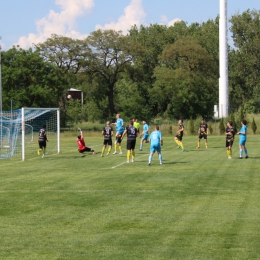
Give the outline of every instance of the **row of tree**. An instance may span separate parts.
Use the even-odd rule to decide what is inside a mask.
[[[94,31],[85,40],[77,40],[62,36],[54,35],[42,43],[35,45],[33,49],[25,50],[16,46],[7,51],[2,52],[2,66],[3,110],[9,110],[11,99],[16,108],[24,106],[31,107],[60,107],[64,118],[92,120],[110,118],[120,111],[126,118],[136,117],[149,119],[158,116],[171,119],[178,118],[212,117],[214,104],[218,104],[219,54],[219,17],[214,20],[209,20],[201,24],[195,22],[189,26],[184,22],[179,22],[169,27],[163,25],[153,24],[149,26],[132,27],[127,36],[115,30]],[[234,15],[230,20],[234,47],[229,48],[229,94],[231,111],[235,111],[241,107],[248,112],[260,112],[260,11],[254,10]],[[69,88],[77,88],[83,90],[85,99],[82,107],[78,101],[67,101],[66,95]]]

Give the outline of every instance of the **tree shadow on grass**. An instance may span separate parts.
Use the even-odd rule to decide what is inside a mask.
[[[184,162],[172,161],[163,161],[163,164],[185,164],[188,162]]]
[[[255,160],[256,159],[260,159],[260,157],[258,157],[250,156],[246,159],[245,156],[241,159],[245,160],[250,160],[251,159]],[[238,157],[240,156],[232,156],[232,159],[237,159],[242,160]]]
[[[161,165],[168,164],[184,164],[184,163],[186,164],[187,162],[183,162],[173,161],[163,160],[163,164]],[[158,164],[159,166],[159,161],[157,160],[152,160],[151,165],[155,165]],[[138,164],[139,162],[148,164],[148,161],[146,160],[139,160],[137,161],[136,161]]]
[[[66,159],[78,159],[82,158],[95,156],[97,154],[93,155],[91,154],[93,153],[88,153],[90,154],[76,154],[73,156],[70,155],[70,156],[59,155],[62,156],[59,158]],[[55,156],[48,155],[50,156],[45,156],[44,160],[45,159],[52,160],[57,160],[57,157]]]

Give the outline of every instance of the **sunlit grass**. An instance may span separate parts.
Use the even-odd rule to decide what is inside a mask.
[[[123,155],[111,155],[100,158],[103,139],[100,134],[86,134],[86,144],[98,153],[94,155],[88,154],[84,155],[77,153],[76,137],[67,135],[61,139],[61,155],[49,154],[45,158],[35,157],[24,162],[0,160],[1,171],[0,222],[1,233],[0,240],[0,259],[260,259],[260,229],[258,217],[260,213],[260,173],[260,158],[257,144],[260,140],[260,135],[250,135],[247,144],[249,159],[239,160],[237,139],[233,149],[233,159],[229,160],[225,150],[225,140],[223,136],[209,136],[209,149],[205,150],[202,139],[201,150],[196,150],[197,136],[185,136],[184,141],[186,152],[178,150],[172,137],[165,137],[163,149],[163,165],[159,165],[158,156],[154,155],[151,167],[147,166],[149,148],[149,144],[144,144],[144,150],[140,152],[137,145],[135,163],[126,163],[125,140],[123,144]]]

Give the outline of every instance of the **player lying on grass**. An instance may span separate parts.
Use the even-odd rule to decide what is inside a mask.
[[[92,154],[95,154],[94,150],[85,146],[85,143],[83,133],[81,129],[79,128],[77,129],[80,131],[80,135],[78,136],[76,142],[77,140],[78,147],[78,151],[81,153],[88,152],[92,152]]]

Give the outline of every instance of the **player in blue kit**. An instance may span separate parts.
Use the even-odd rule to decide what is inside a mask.
[[[151,133],[149,138],[150,140],[150,153],[148,161],[148,165],[150,166],[153,155],[153,154],[157,151],[160,164],[162,164],[162,158],[161,149],[161,145],[163,145],[162,133],[159,131],[159,127],[157,124],[155,127],[155,130]]]
[[[247,159],[248,157],[248,152],[246,146],[245,146],[247,138],[247,125],[246,127],[247,122],[244,118],[241,122],[242,127],[241,128],[239,132],[237,133],[239,136],[239,146],[240,152],[239,159],[242,159],[243,152],[243,148],[244,149],[246,156],[245,158]]]
[[[142,151],[143,145],[144,142],[148,142],[149,134],[149,127],[145,120],[142,121],[143,126],[143,130],[140,136],[141,140],[140,141],[140,149],[138,150]]]
[[[125,130],[124,123],[123,119],[122,119],[120,114],[117,114],[116,116],[117,120],[116,118],[116,123],[112,123],[116,126],[116,139],[114,147],[114,153],[112,154],[117,154],[117,147],[119,147],[119,152],[120,150],[119,154],[122,154],[122,150],[121,143],[122,139],[121,138],[124,131]]]
[[[120,133],[121,135],[124,131],[124,126],[123,128],[124,123],[123,119],[122,119],[120,114],[117,114],[116,116],[117,120],[116,118],[116,123],[112,123],[116,126],[116,138]]]

